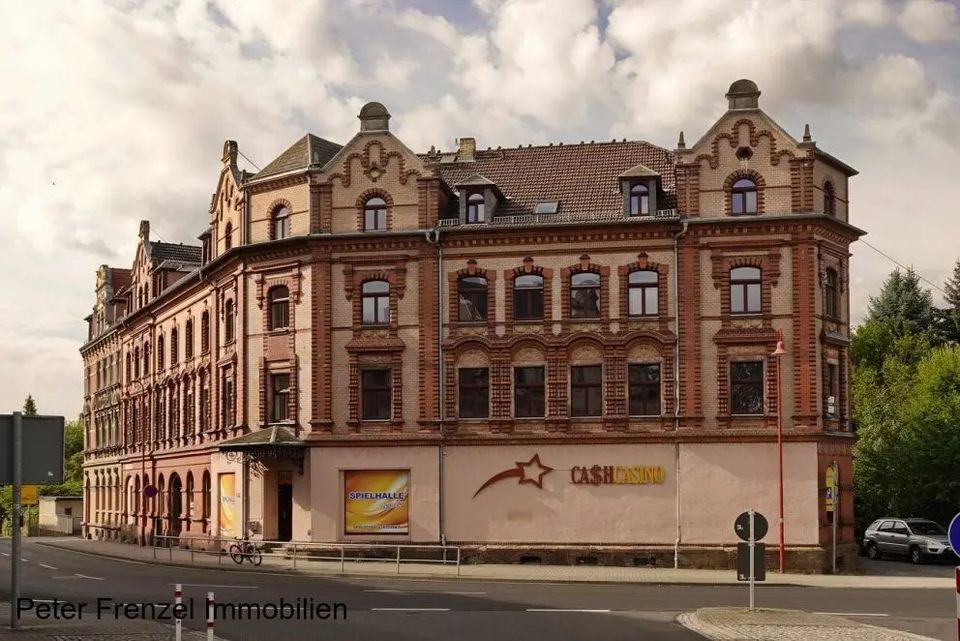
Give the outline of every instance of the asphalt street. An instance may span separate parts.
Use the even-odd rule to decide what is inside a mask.
[[[304,598],[347,606],[345,620],[285,621],[219,620],[216,635],[231,641],[260,641],[265,639],[359,641],[420,641],[456,638],[466,641],[511,640],[689,640],[701,638],[673,622],[678,613],[708,606],[746,605],[746,587],[738,586],[525,583],[377,578],[329,578],[285,574],[185,568],[107,559],[48,547],[27,541],[23,553],[23,595],[30,598],[88,603],[88,611],[94,612],[96,599],[106,597],[125,603],[159,603],[172,601],[174,583],[183,583],[185,598],[197,601],[197,617],[187,627],[202,630],[201,603],[207,591],[213,591],[218,602],[274,602]],[[860,621],[914,632],[946,640],[956,638],[955,596],[952,590],[842,589],[778,586],[760,587],[757,592],[757,605],[852,615]],[[0,542],[0,598],[9,599],[10,541]]]

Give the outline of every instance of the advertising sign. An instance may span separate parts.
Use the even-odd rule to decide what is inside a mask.
[[[832,465],[825,468],[825,507],[827,512],[833,512],[835,508],[836,486],[836,474]]]
[[[409,496],[410,470],[345,470],[344,475],[344,521],[346,534],[409,534]]]
[[[21,505],[25,506],[38,504],[38,485],[23,485],[21,489]]]
[[[237,535],[236,529],[237,517],[236,513],[237,503],[235,479],[235,473],[220,473],[218,477],[219,493],[219,536],[224,537],[231,537]]]

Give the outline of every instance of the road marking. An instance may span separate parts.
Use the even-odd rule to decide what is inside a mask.
[[[30,562],[29,559],[24,558],[20,558],[21,562],[27,563]]]
[[[103,581],[106,579],[99,577],[95,577],[82,574],[75,574],[76,577],[81,578],[93,580]]]
[[[259,589],[259,586],[245,585],[227,585],[205,584],[198,584],[184,583],[179,585],[185,587],[207,587],[211,588],[252,589]],[[168,584],[172,586],[178,585],[174,583]]]
[[[53,603],[57,602],[55,600],[47,599],[33,599],[31,600],[37,603]]]
[[[552,612],[575,613],[610,613],[611,609],[565,609],[543,608],[527,608],[526,612]]]
[[[447,612],[451,610],[448,608],[371,608],[371,611],[405,612]]]
[[[464,595],[469,596],[482,595],[486,595],[488,592],[478,591],[441,591],[440,594],[455,595]]]
[[[10,557],[10,554],[5,552],[0,552],[0,554],[1,554],[6,557]]]
[[[403,590],[389,589],[366,589],[362,592],[369,593],[378,593],[401,594],[407,594],[408,592]]]
[[[39,566],[48,569],[52,570],[56,570],[59,569],[53,566],[42,563],[39,563]]]
[[[847,612],[814,612],[814,614],[827,615],[839,616],[860,617],[888,617],[891,615],[884,613],[869,613]]]

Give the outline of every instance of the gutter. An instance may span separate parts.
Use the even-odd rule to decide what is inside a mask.
[[[689,219],[682,219],[682,229],[674,237],[674,278],[675,288],[674,299],[675,321],[677,330],[674,359],[674,430],[675,441],[674,446],[676,489],[676,538],[674,544],[674,568],[679,569],[679,547],[682,539],[681,518],[681,494],[680,477],[681,473],[680,456],[680,443],[678,435],[680,416],[680,370],[682,334],[680,330],[680,279],[679,246],[680,240],[687,232],[690,223]]]
[[[444,510],[444,471],[443,460],[445,455],[444,440],[445,434],[444,425],[445,415],[444,398],[445,398],[442,343],[444,326],[443,321],[443,254],[440,227],[423,232],[427,241],[436,247],[438,258],[437,289],[438,318],[437,325],[437,346],[438,404],[439,429],[440,441],[438,449],[438,528],[440,545],[446,545]]]

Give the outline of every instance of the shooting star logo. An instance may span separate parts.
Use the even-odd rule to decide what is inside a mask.
[[[554,469],[541,463],[537,453],[527,462],[516,462],[515,467],[496,474],[486,481],[474,494],[474,498],[485,489],[498,482],[510,478],[519,478],[518,484],[534,484],[541,490],[543,477]]]

